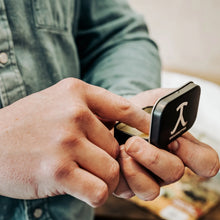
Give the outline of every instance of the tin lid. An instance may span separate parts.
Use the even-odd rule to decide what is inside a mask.
[[[158,147],[163,148],[167,146],[167,145],[192,127],[196,119],[198,109],[200,94],[200,87],[192,82],[190,82],[185,85],[171,93],[163,97],[157,101],[153,108],[152,112],[152,116],[149,142]]]
[[[161,148],[166,148],[167,145],[185,132],[191,128],[195,121],[197,115],[200,95],[200,87],[192,82],[190,82],[185,85],[169,94],[159,99],[155,105],[144,108],[144,110],[151,114],[151,119],[150,134],[148,135],[144,134],[136,129],[129,126],[125,124],[120,122],[115,125],[114,134],[115,137],[120,144],[124,144],[129,137],[134,136],[140,136],[154,145]]]

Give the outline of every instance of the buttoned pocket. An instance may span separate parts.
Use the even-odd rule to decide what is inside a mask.
[[[49,31],[62,32],[66,32],[71,30],[71,26],[74,12],[74,0],[32,0],[33,10],[34,20],[35,22],[35,26],[40,29],[44,29]]]

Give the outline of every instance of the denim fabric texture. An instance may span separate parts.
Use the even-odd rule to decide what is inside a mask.
[[[156,44],[150,39],[147,28],[142,18],[131,10],[125,0],[9,0],[0,0],[0,57],[5,58],[0,60],[0,96],[2,108],[28,95],[44,89],[67,77],[79,78],[91,84],[103,87],[122,96],[129,97],[142,91],[160,86],[160,73],[161,65]],[[93,218],[93,209],[83,202],[67,195],[34,200],[21,200],[0,196],[0,220],[29,220],[33,219],[48,220],[88,220]]]

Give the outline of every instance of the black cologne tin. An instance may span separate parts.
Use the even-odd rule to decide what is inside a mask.
[[[192,82],[190,82],[169,94],[159,99],[154,106],[149,106],[143,109],[151,115],[150,135],[144,134],[136,129],[129,126],[125,124],[120,122],[115,125],[114,134],[115,137],[120,144],[124,144],[129,137],[134,136],[139,136],[150,142],[152,144],[160,148],[166,148],[167,145],[185,132],[191,128],[195,121],[197,114],[199,102],[200,94],[200,87]]]

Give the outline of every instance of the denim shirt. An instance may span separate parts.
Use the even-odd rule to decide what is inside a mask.
[[[129,97],[142,91],[160,86],[160,62],[157,47],[149,37],[147,28],[142,18],[131,10],[124,0],[8,0],[0,0],[0,97],[2,108],[23,97],[46,88],[67,77],[79,78],[87,82],[107,89],[122,96]],[[34,200],[20,200],[0,196],[0,219],[17,220],[39,219],[44,220],[65,220],[84,219],[88,220],[93,218],[93,209],[83,202],[70,196],[66,195]]]

